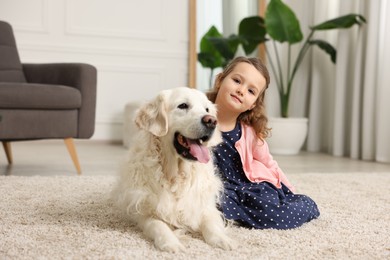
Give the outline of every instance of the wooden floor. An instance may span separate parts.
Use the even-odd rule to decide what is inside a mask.
[[[44,176],[67,175],[78,175],[75,169],[66,147],[62,140],[43,141],[12,142],[13,164],[8,166],[4,151],[0,151],[0,175],[29,176],[40,175]],[[332,172],[336,173],[341,172],[390,172],[390,164],[377,163],[330,156],[325,154],[303,152],[295,156],[273,156],[277,161],[286,174],[321,172]],[[120,161],[127,155],[127,149],[120,144],[90,140],[74,140],[81,165],[82,175],[115,175]]]

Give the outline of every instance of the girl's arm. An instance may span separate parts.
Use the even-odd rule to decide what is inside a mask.
[[[291,184],[270,153],[267,142],[259,139],[254,132],[253,128],[249,126],[242,124],[242,135],[240,139],[236,144],[236,148],[240,155],[242,161],[243,169],[247,178],[252,182],[261,182],[266,181],[271,183],[278,188],[281,188],[281,182],[285,185],[293,192],[295,192],[295,188]]]
[[[254,159],[259,161],[265,165],[270,171],[272,171],[275,176],[279,178],[281,182],[285,185],[293,192],[295,192],[295,187],[291,184],[286,176],[278,164],[273,158],[269,150],[269,148],[268,143],[264,140],[265,141],[260,141],[260,144],[256,145],[258,149],[255,149],[253,153]]]

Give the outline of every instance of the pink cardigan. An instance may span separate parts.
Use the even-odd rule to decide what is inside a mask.
[[[272,184],[278,188],[281,188],[281,182],[285,185],[293,192],[295,192],[295,188],[291,184],[283,172],[279,167],[276,161],[272,157],[269,151],[268,145],[265,140],[263,141],[256,136],[252,127],[241,123],[242,129],[242,134],[240,139],[235,144],[236,149],[240,155],[246,177],[252,182],[257,182],[257,183],[266,181]]]

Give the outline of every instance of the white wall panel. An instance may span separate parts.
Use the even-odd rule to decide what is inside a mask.
[[[0,0],[0,20],[12,22],[12,25],[20,30],[43,33],[48,33],[47,22],[49,13],[48,8],[48,0]],[[21,13],[21,9],[26,10]]]
[[[142,68],[136,67],[132,68],[120,67],[115,67],[107,68],[101,66],[99,70],[101,72],[98,79],[101,85],[106,86],[106,87],[98,89],[99,93],[98,97],[97,118],[97,122],[106,122],[106,120],[118,123],[122,122],[123,106],[129,102],[140,101],[147,101],[159,91],[163,88],[162,82],[164,82],[163,77],[163,72],[161,68]]]
[[[162,26],[164,23],[162,9],[162,0],[117,0],[109,2],[106,0],[66,0],[66,32],[69,34],[88,35],[99,36],[123,37],[143,39],[154,39],[163,40],[163,35]]]
[[[53,62],[85,62],[96,66],[98,70],[98,84],[95,139],[122,140],[122,122],[124,107],[128,102],[152,99],[161,89],[187,85],[188,73],[188,1],[180,0],[111,0],[0,0],[0,20],[8,21],[14,27],[15,35],[22,62],[38,63]]]

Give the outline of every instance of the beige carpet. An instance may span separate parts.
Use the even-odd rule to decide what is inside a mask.
[[[185,253],[171,254],[158,251],[142,235],[138,230],[127,223],[109,203],[108,194],[114,181],[114,177],[76,177],[22,177],[0,176],[0,259],[170,259],[390,259],[390,173],[372,173],[338,174],[314,173],[312,174],[289,174],[290,179],[301,192],[310,196],[318,203],[322,216],[298,229],[282,231],[272,230],[255,230],[233,227],[228,232],[241,244],[237,250],[231,252],[212,248],[206,244],[197,236],[188,236],[184,243],[187,248]]]

